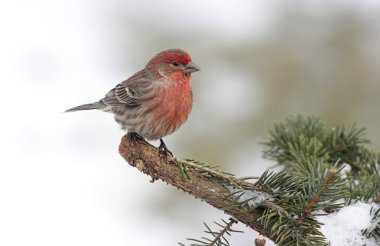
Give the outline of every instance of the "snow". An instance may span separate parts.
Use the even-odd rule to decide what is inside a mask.
[[[258,206],[262,201],[266,200],[270,200],[271,196],[268,194],[267,193],[253,190],[246,190],[238,189],[234,187],[230,186],[227,186],[227,188],[231,193],[235,193],[233,197],[237,198],[237,202],[241,202],[248,201],[247,203],[250,208],[254,208]],[[237,192],[240,191],[242,192]],[[243,195],[242,193],[243,191]]]
[[[347,173],[350,173],[352,169],[351,165],[347,163],[343,162],[345,163],[342,163],[342,167],[343,167],[341,171],[341,176],[343,179],[347,178]]]
[[[362,230],[372,227],[371,220],[371,213],[370,215],[371,208],[376,209],[380,207],[380,206],[374,203],[369,204],[362,202],[359,202],[345,207],[337,212],[317,217],[319,222],[323,223],[320,230],[330,243],[333,246],[339,246],[343,245],[348,246],[356,246],[361,245],[372,246],[376,246],[380,245],[380,242],[378,242],[373,238],[368,239],[362,235]],[[231,193],[237,192],[234,195],[238,202],[241,202],[249,200],[247,203],[249,207],[254,208],[260,204],[263,200],[270,200],[271,196],[264,192],[260,192],[252,190],[245,190],[243,194],[237,191],[242,191],[241,189],[237,189],[231,186],[227,186],[227,187]],[[321,214],[324,212],[320,212],[317,214]]]
[[[318,221],[324,224],[320,230],[330,242],[332,246],[338,246],[342,245],[351,246],[363,245],[370,246],[375,246],[379,245],[379,242],[376,242],[373,238],[369,239],[365,238],[362,234],[362,230],[367,228],[371,226],[371,219],[370,212],[371,208],[377,208],[380,206],[376,204],[367,204],[362,202],[358,202],[354,204],[343,208],[337,212],[323,216],[318,217]]]

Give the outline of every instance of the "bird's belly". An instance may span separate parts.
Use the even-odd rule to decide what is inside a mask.
[[[182,97],[177,97],[173,99],[169,97],[163,98],[162,101],[157,101],[155,105],[145,111],[146,115],[146,125],[135,129],[137,133],[150,140],[155,140],[171,134],[179,128],[187,119],[191,111],[192,105],[192,98],[191,91],[189,91],[189,95]]]
[[[138,127],[135,129],[137,133],[141,135],[149,140],[156,140],[171,134],[177,130],[187,119],[189,115],[191,110],[191,106],[184,105],[183,107],[163,107],[157,108],[157,111],[153,112],[149,115],[147,117],[146,125],[142,127]]]
[[[190,90],[188,93],[180,97],[164,96],[148,105],[146,104],[142,107],[131,109],[118,109],[123,112],[119,112],[114,109],[113,112],[115,115],[115,120],[121,125],[123,129],[134,132],[149,140],[157,140],[174,132],[186,121],[191,111],[192,105],[192,94]]]

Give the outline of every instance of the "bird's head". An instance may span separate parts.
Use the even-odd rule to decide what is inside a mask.
[[[190,79],[192,73],[200,70],[199,66],[192,62],[190,55],[186,52],[180,49],[169,49],[171,50],[166,50],[159,53],[149,61],[146,67],[147,70],[156,73],[155,75],[168,78],[177,79],[185,78]]]

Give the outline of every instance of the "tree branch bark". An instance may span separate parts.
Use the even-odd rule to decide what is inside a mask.
[[[241,187],[254,189],[254,185],[241,179],[235,177],[206,167],[160,154],[157,148],[142,140],[130,140],[127,134],[122,139],[119,148],[119,152],[124,159],[132,166],[152,177],[152,182],[159,179],[180,189],[190,194],[195,197],[205,201],[216,208],[222,210],[229,215],[260,233],[270,238],[269,232],[264,231],[263,227],[258,220],[262,214],[264,210],[257,208],[253,210],[245,204],[240,205],[236,203],[236,199],[227,188],[226,185]]]

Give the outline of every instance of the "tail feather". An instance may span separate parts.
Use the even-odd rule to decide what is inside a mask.
[[[75,107],[69,109],[64,111],[65,112],[72,112],[84,110],[101,109],[103,104],[102,104],[98,102],[94,102],[96,103],[91,103],[82,105]]]

